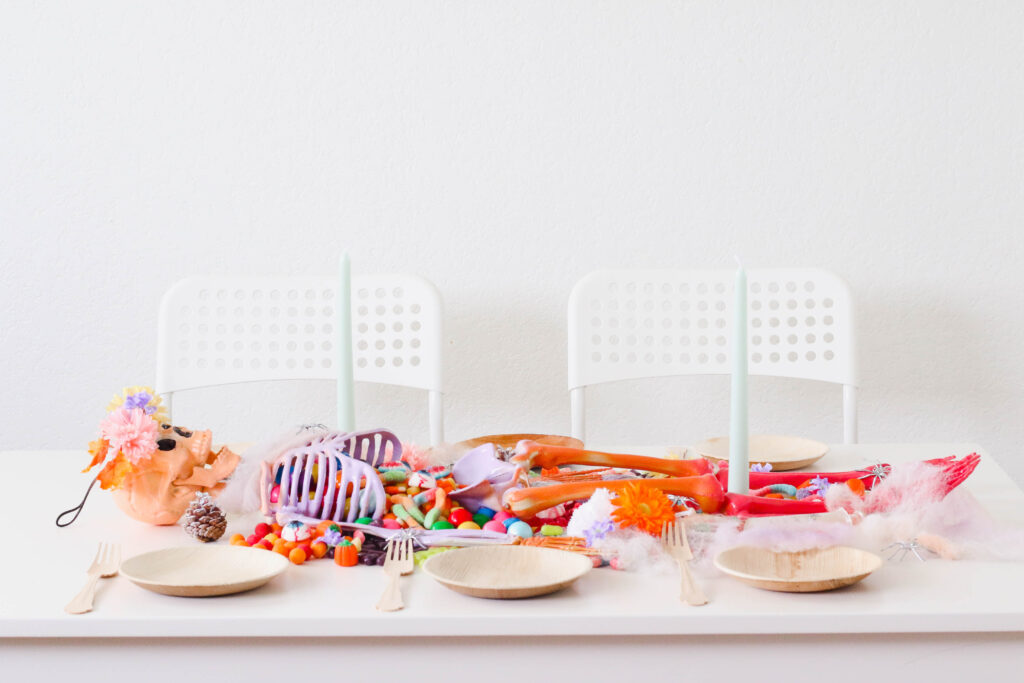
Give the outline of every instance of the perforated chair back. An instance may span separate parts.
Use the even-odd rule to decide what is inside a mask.
[[[651,377],[730,373],[735,270],[609,270],[590,273],[578,282],[570,294],[568,321],[568,370],[574,438],[584,438],[584,387],[596,384]],[[853,304],[848,286],[836,274],[820,269],[768,269],[748,271],[748,358],[750,374],[817,380],[841,384],[844,388],[844,441],[856,443],[856,367]]]
[[[193,277],[176,283],[165,295],[160,307],[156,388],[170,405],[174,392],[243,382],[300,379],[335,379],[338,361],[336,308],[337,280],[331,277],[214,277]],[[428,392],[431,442],[443,442],[442,391],[442,305],[439,293],[429,281],[411,274],[353,275],[351,290],[353,369],[355,381],[419,388]]]

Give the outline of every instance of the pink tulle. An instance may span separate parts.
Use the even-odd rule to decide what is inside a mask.
[[[119,451],[133,464],[150,457],[157,447],[158,425],[143,409],[122,407],[109,413],[100,425],[101,435],[109,442],[112,453]]]

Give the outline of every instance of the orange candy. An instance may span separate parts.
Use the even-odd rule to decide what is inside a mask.
[[[268,541],[272,544],[276,543],[280,538],[276,533],[270,532],[263,538]]]
[[[306,560],[306,553],[300,548],[293,548],[288,555],[288,559],[294,564],[299,565],[303,564]]]
[[[328,547],[325,543],[321,541],[317,541],[311,545],[311,549],[314,557],[318,559],[324,557],[327,553]]]
[[[861,497],[864,497],[866,490],[864,483],[861,479],[857,478],[853,478],[846,481],[846,485],[856,494]]]
[[[275,523],[271,524],[272,532],[279,535],[283,529],[282,525]]]
[[[237,533],[230,537],[229,542],[232,545],[247,545],[243,534]]]

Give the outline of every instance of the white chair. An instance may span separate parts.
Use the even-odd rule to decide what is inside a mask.
[[[331,277],[303,276],[299,277],[195,277],[178,282],[165,294],[160,307],[156,387],[170,410],[174,393],[185,390],[250,381],[336,378],[338,365],[336,305],[338,281]],[[436,287],[422,277],[406,274],[353,275],[351,300],[353,371],[355,381],[412,387],[427,390],[431,443],[443,443],[442,388],[442,302]]]
[[[608,270],[591,273],[580,280],[570,294],[568,321],[568,372],[572,417],[572,436],[584,439],[585,409],[584,394],[586,386],[638,378],[729,373],[735,270]],[[854,322],[850,289],[837,275],[821,269],[769,269],[748,271],[748,358],[750,374],[818,380],[843,385],[844,443],[857,442],[856,373]]]

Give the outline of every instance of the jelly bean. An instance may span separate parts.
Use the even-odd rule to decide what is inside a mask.
[[[866,490],[864,482],[859,478],[854,478],[846,481],[847,487],[856,494],[861,497],[865,496]]]
[[[298,548],[294,548],[289,552],[288,558],[291,562],[297,565],[300,565],[304,563],[306,559],[306,554],[302,549]]]
[[[328,550],[328,546],[324,542],[320,541],[316,541],[311,545],[311,549],[313,554],[315,558],[321,558],[326,555]]]
[[[513,523],[520,521],[518,518],[511,516],[501,521],[507,530]]]
[[[472,521],[466,521],[458,525],[457,529],[462,530],[480,530],[480,526]]]
[[[466,522],[472,521],[472,516],[470,512],[463,508],[453,509],[449,516],[449,521],[456,527]]]
[[[278,503],[280,495],[280,484],[274,486],[271,490],[270,495],[270,503]]]
[[[257,537],[262,538],[269,534],[272,530],[269,524],[265,523],[260,523],[255,526],[254,533]]]
[[[496,514],[495,510],[485,506],[482,506],[478,509],[476,514],[480,514],[484,515],[489,519],[494,518]]]
[[[429,527],[433,530],[446,530],[456,528],[449,521],[445,520],[439,520]]]
[[[532,528],[525,522],[517,520],[517,521],[511,524],[507,529],[508,533],[524,538],[529,538],[533,536]]]
[[[513,515],[506,511],[503,510],[496,513],[493,519],[498,522],[503,522],[509,519],[514,519]]]
[[[485,523],[481,528],[486,531],[490,531],[503,534],[506,533],[506,528],[500,521],[490,520]]]
[[[360,517],[355,520],[355,524],[361,524],[368,525],[373,523],[373,517]]]
[[[232,545],[239,545],[246,542],[245,536],[239,533],[236,533],[230,537],[229,542]]]
[[[397,520],[392,518],[393,519],[384,519],[381,524],[383,528],[390,529],[399,529],[403,526]]]
[[[564,527],[559,525],[545,524],[541,526],[540,533],[544,536],[559,536],[563,535],[565,531]]]
[[[473,515],[472,519],[477,525],[481,527],[485,524],[490,521],[490,517],[484,514],[478,513]]]
[[[267,540],[273,544],[281,538],[276,534],[271,532],[262,537]]]

